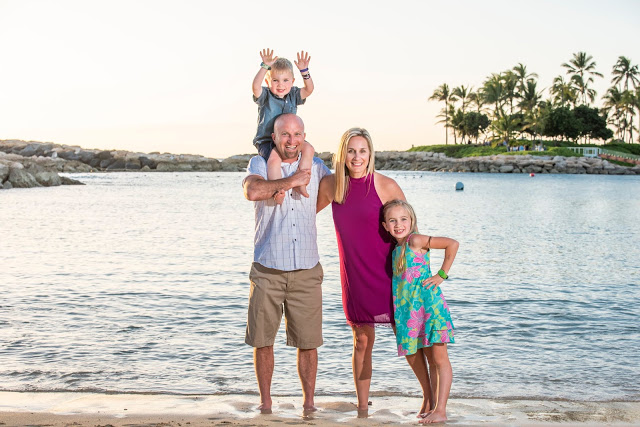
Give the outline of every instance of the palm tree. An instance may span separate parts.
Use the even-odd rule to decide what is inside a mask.
[[[624,140],[624,133],[625,129],[622,125],[622,118],[623,110],[622,106],[623,92],[621,92],[617,86],[612,86],[603,97],[604,102],[603,105],[603,111],[608,119],[608,122],[614,126],[617,130],[617,139]]]
[[[442,85],[435,89],[432,95],[429,100],[441,101],[445,103],[444,114],[444,121],[437,122],[439,123],[444,122],[445,126],[445,143],[448,144],[448,131],[450,119],[449,113],[450,109],[450,103],[454,101],[455,99],[446,83],[443,83]]]
[[[630,59],[623,56],[620,56],[613,68],[612,75],[613,73],[612,84],[619,85],[624,81],[624,91],[629,90],[629,82],[631,82],[634,89],[637,88],[640,83],[638,65],[632,65]]]
[[[502,78],[504,83],[504,96],[509,102],[510,109],[508,113],[513,114],[513,109],[514,99],[520,95],[517,92],[518,83],[518,79],[515,73],[510,70],[508,70],[502,74]]]
[[[520,96],[520,101],[518,105],[522,113],[523,121],[523,126],[522,130],[531,134],[535,138],[539,125],[542,120],[542,116],[540,112],[536,113],[539,109],[538,107],[542,98],[542,94],[537,89],[537,82],[532,79],[528,79]]]
[[[633,143],[633,116],[635,113],[635,107],[636,97],[632,90],[638,88],[640,81],[638,77],[639,71],[637,65],[632,65],[630,60],[624,56],[620,56],[613,68],[612,73],[613,75],[612,82],[615,86],[613,87],[623,88],[621,96],[622,101],[628,104],[623,106],[625,113],[624,121],[629,131],[629,142]],[[629,82],[634,87],[631,91],[629,88]]]
[[[471,89],[468,87],[466,87],[463,85],[460,86],[453,89],[452,94],[456,99],[460,99],[462,102],[461,110],[463,114],[466,112],[466,107],[469,102],[469,97]]]
[[[593,79],[589,79],[585,82],[584,78],[581,76],[576,74],[571,77],[571,81],[578,93],[582,95],[582,100],[583,104],[588,106],[586,99],[589,99],[590,102],[594,102],[597,92],[593,89],[588,87],[589,82],[593,82]]]
[[[538,78],[537,73],[528,73],[525,65],[519,63],[513,67],[512,71],[513,71],[518,81],[518,88],[521,93],[524,92],[527,81],[534,78]]]
[[[607,94],[603,97],[604,101],[604,105],[603,110],[607,116],[611,113],[611,118],[607,121],[617,127],[617,139],[631,143],[633,142],[633,117],[635,113],[637,101],[637,96],[631,91],[620,91],[617,86],[613,86],[608,90]],[[640,88],[636,88],[637,93]]]
[[[635,114],[635,97],[633,92],[626,90],[622,92],[622,99],[621,99],[623,115],[624,115],[623,121],[623,125],[628,129],[629,133],[629,138],[628,142],[633,144],[633,132],[634,128],[633,121],[633,117]]]
[[[595,70],[596,63],[591,55],[589,55],[585,52],[573,53],[573,58],[567,63],[562,64],[563,67],[567,68],[567,74],[571,76],[571,82],[577,86],[579,92],[582,96],[582,102],[586,105],[587,95],[593,101],[591,94],[595,99],[596,92],[593,90],[587,94],[589,84],[594,82],[593,76],[603,77],[603,75]]]
[[[633,101],[634,106],[638,111],[638,118],[639,124],[638,129],[640,133],[640,86],[636,88],[635,93],[633,99],[634,103]],[[638,141],[640,142],[640,137],[639,135]]]
[[[502,78],[500,74],[493,73],[483,84],[481,91],[481,95],[485,104],[492,104],[494,108],[493,114],[496,120],[499,118],[499,113],[503,105],[505,96],[504,95],[505,92]]]
[[[553,80],[553,84],[549,91],[553,97],[552,99],[554,105],[558,105],[564,108],[567,102],[575,106],[577,99],[577,95],[576,91],[569,82],[565,81],[563,76],[558,76]]]
[[[480,114],[483,112],[484,100],[483,96],[482,95],[481,90],[479,90],[474,92],[472,91],[468,94],[469,103],[476,106],[476,112]]]

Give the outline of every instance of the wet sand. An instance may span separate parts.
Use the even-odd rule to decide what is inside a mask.
[[[385,426],[417,424],[416,411],[421,402],[420,398],[396,396],[373,396],[368,418],[359,418],[352,398],[341,396],[320,396],[315,400],[319,411],[306,415],[302,413],[301,398],[296,396],[274,397],[273,414],[260,414],[257,408],[258,396],[240,395],[193,395],[131,394],[0,392],[0,426],[187,426],[192,427],[216,425],[247,426],[313,425],[318,426],[346,425]],[[596,402],[478,399],[451,399],[448,408],[449,424],[460,426],[527,426],[562,425],[597,426],[606,425],[627,426],[640,425],[640,402]]]

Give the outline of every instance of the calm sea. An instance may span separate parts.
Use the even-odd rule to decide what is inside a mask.
[[[111,173],[72,175],[88,185],[0,191],[0,390],[147,392],[212,394],[256,392],[251,349],[243,343],[248,292],[248,272],[252,259],[253,207],[241,194],[242,173]],[[448,281],[443,285],[457,329],[456,344],[449,347],[454,373],[452,397],[553,398],[580,400],[640,400],[640,177],[621,176],[466,174],[411,172],[388,172],[401,186],[417,212],[421,232],[455,238],[462,244]],[[330,207],[318,216],[319,244],[326,278],[323,285],[325,345],[319,349],[318,395],[354,395],[351,368],[351,330],[345,323],[341,305],[338,258]],[[392,330],[378,328],[371,390],[376,394],[418,395],[419,386],[405,360],[396,356]],[[294,350],[285,346],[283,329],[277,340],[273,392],[282,395],[299,395]],[[455,192],[457,181],[464,182],[465,191]],[[441,252],[432,258],[436,266],[442,262]]]

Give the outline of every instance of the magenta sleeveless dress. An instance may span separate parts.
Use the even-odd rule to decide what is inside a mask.
[[[343,204],[332,203],[333,216],[339,250],[343,308],[348,324],[354,326],[392,325],[394,321],[392,297],[392,271],[391,262],[394,243],[382,224],[382,203],[375,189],[373,174],[360,178],[349,178],[348,192]]]

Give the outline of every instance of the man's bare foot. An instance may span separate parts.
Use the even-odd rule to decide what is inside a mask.
[[[366,409],[358,409],[357,414],[358,412],[357,418],[368,418],[368,408],[364,408]]]
[[[280,205],[282,204],[285,197],[286,192],[282,190],[276,192],[273,197],[276,203],[276,204]]]
[[[441,423],[447,421],[447,418],[445,413],[437,412],[438,411],[433,411],[423,419],[418,422],[424,424],[437,423]]]
[[[295,191],[296,191],[304,197],[309,198],[309,195],[307,191],[306,190],[306,186],[297,186],[299,187],[295,187]]]
[[[258,406],[258,410],[260,410],[261,414],[272,414],[271,404],[262,403],[262,404]]]
[[[312,414],[318,410],[315,406],[303,406],[303,417],[307,417]]]

